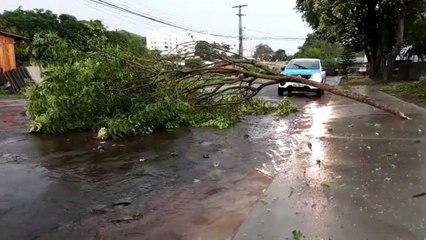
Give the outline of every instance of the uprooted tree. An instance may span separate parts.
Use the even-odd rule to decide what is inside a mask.
[[[184,55],[164,57],[155,52],[148,51],[135,53],[124,50],[119,46],[107,44],[100,37],[97,45],[95,39],[91,39],[92,44],[99,46],[97,50],[84,51],[76,48],[53,33],[44,35],[36,35],[33,46],[34,59],[40,59],[47,67],[46,76],[42,84],[30,87],[26,93],[28,100],[28,114],[31,120],[30,128],[31,132],[42,132],[51,133],[75,131],[97,131],[100,138],[146,135],[159,128],[175,128],[181,126],[214,127],[225,128],[238,121],[246,114],[273,113],[283,116],[296,110],[287,99],[276,105],[254,98],[262,89],[270,85],[288,81],[308,84],[339,95],[363,102],[404,118],[407,118],[396,109],[391,108],[368,97],[346,90],[296,77],[281,75],[277,69],[272,69],[253,60],[231,57],[220,51],[213,51],[209,59],[214,59],[213,63],[207,65],[183,66],[179,64],[186,59],[194,57],[193,51],[187,51]],[[256,79],[268,79],[257,83]]]

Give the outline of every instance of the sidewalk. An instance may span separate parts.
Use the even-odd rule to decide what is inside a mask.
[[[386,94],[359,87],[358,92],[365,93],[398,108],[414,119],[403,120],[366,105],[333,95],[329,105],[314,113],[314,121],[306,141],[288,162],[286,167],[273,182],[240,228],[233,240],[249,240],[262,239],[269,240],[292,239],[292,230],[299,230],[309,239],[357,240],[362,239],[380,240],[385,239],[424,239],[426,235],[426,196],[413,196],[426,192],[426,111],[422,108],[402,101]]]

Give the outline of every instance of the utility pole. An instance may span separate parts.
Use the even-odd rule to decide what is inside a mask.
[[[231,7],[234,8],[238,8],[238,12],[237,16],[239,17],[239,54],[242,58],[243,56],[243,30],[242,21],[242,17],[246,15],[242,14],[242,9],[243,7],[247,7],[247,5],[238,5],[236,6]]]

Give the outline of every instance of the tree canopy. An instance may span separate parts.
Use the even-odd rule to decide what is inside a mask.
[[[330,43],[324,40],[316,33],[311,33],[313,34],[308,34],[308,37],[304,43],[300,48],[299,46],[299,51],[293,56],[296,58],[318,58],[322,60],[324,67],[329,68],[327,69],[333,70],[336,68],[338,63],[337,60],[341,55],[343,51],[343,49],[341,45],[337,43]]]
[[[306,21],[324,38],[330,41],[339,43],[350,46],[355,51],[364,51],[369,62],[369,67],[370,75],[375,76],[383,69],[387,68],[387,71],[383,71],[385,78],[385,74],[393,71],[395,59],[399,53],[403,43],[405,27],[411,24],[421,17],[426,7],[426,0],[349,0],[345,1],[333,0],[297,0],[297,8],[303,15]]]
[[[407,31],[406,42],[408,45],[412,45],[412,51],[410,51],[410,55],[417,55],[422,58],[426,58],[426,16],[423,16],[423,17],[419,19],[415,22],[413,24],[409,25]]]
[[[93,51],[97,43],[92,43],[91,39],[105,38],[105,42],[121,48],[126,48],[130,51],[142,53],[146,51],[146,43],[145,38],[122,30],[118,31],[108,31],[101,21],[97,20],[79,20],[75,17],[67,14],[62,14],[58,15],[48,10],[39,9],[31,10],[25,10],[19,8],[13,11],[4,11],[0,16],[0,28],[4,31],[32,38],[37,34],[42,34],[53,33],[68,43],[77,47],[84,51]],[[17,58],[18,64],[22,65],[29,64],[30,59],[29,44],[20,42],[17,46]]]
[[[270,61],[272,58],[274,54],[274,52],[272,48],[269,45],[265,44],[260,44],[256,46],[255,52],[253,57],[258,60],[266,61]]]
[[[198,41],[195,46],[194,55],[200,57],[205,60],[215,60],[211,58],[214,56],[225,56],[229,54],[230,52],[230,46],[226,44],[213,43],[211,44],[205,41]]]
[[[272,57],[271,61],[286,61],[287,59],[287,55],[285,50],[281,49],[280,49],[276,51]]]

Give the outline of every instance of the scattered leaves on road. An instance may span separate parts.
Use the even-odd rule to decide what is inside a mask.
[[[304,237],[303,233],[299,230],[293,230],[292,233],[293,240],[302,240],[303,236]]]
[[[331,187],[329,183],[325,182],[323,182],[322,181],[321,186],[325,188],[330,188]]]

